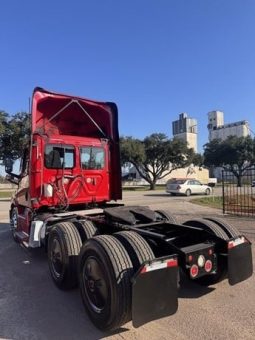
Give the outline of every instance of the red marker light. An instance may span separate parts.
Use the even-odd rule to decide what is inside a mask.
[[[207,260],[205,263],[205,267],[204,267],[206,272],[210,272],[212,269],[212,261],[211,260]]]
[[[177,259],[173,258],[173,259],[167,261],[167,267],[174,267],[178,266],[178,263]]]
[[[230,241],[228,244],[228,249],[230,249],[234,247],[234,242]]]
[[[199,270],[197,265],[192,265],[190,269],[190,275],[193,279],[194,278],[198,275]]]

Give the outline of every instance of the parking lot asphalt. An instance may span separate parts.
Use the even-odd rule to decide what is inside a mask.
[[[179,306],[178,311],[175,315],[151,322],[137,329],[133,328],[130,322],[114,333],[104,333],[95,328],[89,319],[83,307],[78,290],[66,292],[57,289],[50,277],[48,269],[46,254],[42,249],[31,251],[23,248],[15,243],[10,236],[8,220],[9,201],[0,201],[0,339],[33,339],[37,340],[66,339],[120,339],[135,340],[146,339],[159,340],[192,339],[196,340],[219,339],[254,339],[255,329],[255,276],[235,286],[229,286],[227,280],[207,288],[201,287],[190,281],[184,279],[179,294]],[[191,218],[207,216],[216,216],[225,219],[233,224],[252,241],[255,242],[255,220],[253,219],[224,216],[220,210],[212,209],[195,205],[190,202],[190,198],[182,197],[172,197],[160,191],[154,192],[144,191],[140,192],[123,192],[123,203],[130,205],[147,205],[154,209],[164,209],[174,214],[180,222]],[[255,257],[253,247],[253,259]]]

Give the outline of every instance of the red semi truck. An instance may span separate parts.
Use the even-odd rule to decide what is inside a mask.
[[[214,218],[188,220],[182,224],[177,223],[173,216],[162,210],[154,211],[144,206],[124,206],[115,202],[122,198],[121,187],[121,173],[119,151],[118,116],[117,107],[114,103],[94,101],[74,96],[55,93],[39,88],[34,89],[32,103],[31,139],[24,151],[19,175],[12,174],[12,162],[6,160],[6,170],[9,180],[17,184],[18,188],[12,200],[10,210],[10,225],[14,239],[28,248],[44,247],[47,251],[50,274],[55,284],[62,289],[70,289],[79,285],[83,302],[90,318],[97,327],[103,330],[114,330],[132,319],[135,327],[176,312],[178,305],[179,272],[181,271],[191,280],[202,285],[210,285],[227,278],[232,286],[252,276],[252,258],[250,241],[232,226],[221,220]]]

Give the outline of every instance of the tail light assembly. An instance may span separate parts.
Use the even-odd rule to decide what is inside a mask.
[[[189,273],[190,278],[193,279],[206,275],[213,273],[217,268],[216,260],[216,256],[214,250],[214,244],[202,243],[195,247],[191,246],[183,248],[185,254],[186,262],[186,269]]]

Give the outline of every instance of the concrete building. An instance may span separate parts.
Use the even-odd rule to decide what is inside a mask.
[[[209,141],[212,141],[214,139],[218,139],[225,140],[228,136],[233,135],[237,136],[238,137],[245,137],[251,134],[250,133],[249,123],[245,120],[240,121],[228,124],[224,124],[224,113],[221,111],[212,111],[208,113],[208,125],[209,137]]]
[[[179,120],[173,121],[172,124],[172,128],[173,136],[181,139],[187,142],[189,147],[194,149],[194,150],[197,154],[197,120],[193,118],[188,118],[188,117],[187,113],[181,113],[179,116]]]
[[[187,113],[181,113],[178,120],[172,122],[172,128],[173,136],[181,139],[187,142],[189,147],[194,149],[197,154],[197,120],[193,118],[188,118]],[[185,168],[173,170],[172,172],[162,179],[157,181],[157,184],[166,184],[167,180],[174,178],[195,178],[201,181],[202,183],[207,184],[209,180],[209,173],[208,169],[202,168],[192,164]],[[127,186],[131,184],[140,185],[149,185],[145,180],[141,178],[139,174],[134,167],[130,168],[128,174],[123,175],[123,186]]]

